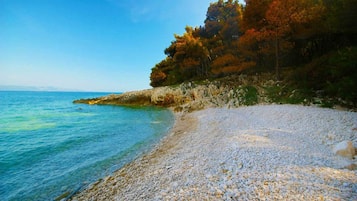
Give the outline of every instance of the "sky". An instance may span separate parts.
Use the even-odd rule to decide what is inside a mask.
[[[50,87],[61,90],[119,92],[138,90],[149,88],[151,68],[165,58],[164,49],[168,47],[174,39],[174,34],[183,34],[187,25],[195,27],[204,24],[207,9],[213,0],[0,0],[0,86]]]

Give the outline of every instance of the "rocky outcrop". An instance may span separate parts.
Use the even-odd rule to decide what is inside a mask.
[[[148,105],[152,105],[151,100],[152,91],[153,90],[149,89],[148,90],[134,91],[121,94],[112,94],[112,95],[95,98],[89,99],[83,99],[75,100],[74,103],[96,104],[103,105],[144,105],[142,106]]]
[[[245,75],[241,74],[212,81],[207,80],[192,82],[186,82],[179,85],[173,86],[158,87],[145,90],[128,92],[121,94],[89,99],[83,99],[74,101],[74,103],[99,104],[131,106],[157,106],[168,107],[178,112],[189,112],[212,107],[219,107],[234,108],[245,105],[251,105],[269,103],[298,103],[306,105],[313,104],[318,104],[322,105],[323,101],[315,101],[314,97],[305,98],[305,94],[302,93],[301,90],[295,89],[287,83],[283,81],[274,81],[274,74]]]
[[[248,77],[244,75],[240,75],[229,80],[219,81],[201,81],[200,83],[194,82],[188,82],[175,86],[158,87],[156,88],[139,91],[128,92],[121,94],[89,99],[82,99],[74,101],[74,103],[99,104],[122,105],[131,105],[158,106],[169,107],[177,111],[186,111],[188,112],[203,109],[209,107],[237,107],[243,105],[248,105],[265,102],[269,102],[261,88],[265,83],[270,84],[275,82],[270,79],[264,83],[259,83],[259,80],[257,76],[252,76]],[[247,101],[247,98],[251,98],[251,101]],[[250,88],[245,87],[250,85]],[[251,89],[254,89],[252,94]]]
[[[220,86],[220,84],[215,82],[205,85],[196,85],[190,82],[189,83],[185,83],[175,87],[161,87],[140,91],[129,92],[117,95],[112,95],[90,99],[82,99],[74,101],[74,103],[99,104],[122,105],[142,105],[146,106],[150,105],[155,106],[171,107],[176,111],[190,111],[199,110],[208,107],[221,107],[225,106],[232,107],[240,106],[238,98],[234,100],[231,98],[239,97],[240,91],[235,91],[225,86]]]

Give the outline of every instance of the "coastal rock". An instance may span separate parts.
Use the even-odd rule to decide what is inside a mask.
[[[73,101],[73,103],[95,104],[104,105],[151,105],[151,98],[153,91],[150,89],[146,90],[138,91],[127,92],[122,94],[114,94],[106,96],[96,98],[88,99],[82,99]]]
[[[206,80],[185,82],[178,85],[157,87],[145,90],[126,92],[121,94],[117,94],[96,98],[75,100],[74,103],[94,104],[105,105],[138,106],[156,106],[167,107],[180,112],[190,112],[212,107],[225,108],[235,108],[243,106],[276,102],[278,96],[287,96],[291,99],[297,99],[294,97],[298,94],[298,90],[292,90],[291,93],[285,94],[284,87],[279,87],[279,82],[273,81],[274,74],[263,74],[258,75],[234,75],[221,79],[212,81]],[[306,98],[302,104],[309,105],[310,101]],[[270,89],[278,88],[273,94]]]
[[[181,92],[181,90],[168,87],[160,87],[152,89],[151,102],[154,105],[167,106],[165,107],[170,106],[177,105],[178,103],[183,102],[182,90]]]
[[[349,165],[345,167],[347,169],[353,171],[353,170],[357,170],[357,165],[352,163],[352,164]]]
[[[352,142],[353,141],[349,141],[345,140],[335,145],[333,149],[333,152],[337,155],[351,159],[353,159],[353,158],[355,154],[355,149]]]

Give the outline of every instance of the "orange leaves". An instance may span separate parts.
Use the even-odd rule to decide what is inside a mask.
[[[253,28],[254,29],[248,29],[242,37],[241,35],[239,42],[239,46],[245,46],[254,43],[264,40],[265,36],[262,31],[257,31],[257,30]]]
[[[305,37],[309,37],[320,32],[316,29],[321,28],[317,25],[320,21],[324,12],[324,6],[321,1],[301,0],[249,0],[244,15],[245,26],[247,26],[244,35],[240,37],[239,44],[239,48],[242,54],[248,59],[258,60],[262,58],[263,55],[267,57],[275,56],[276,67],[279,68],[279,61],[282,56],[282,54],[287,53],[294,47],[294,39]],[[246,23],[248,22],[252,23],[251,25]]]
[[[213,61],[212,68],[218,68],[222,66],[228,66],[234,64],[238,64],[239,62],[239,60],[234,55],[230,54],[226,54],[224,55],[220,57],[219,57]]]
[[[303,27],[303,25],[310,24],[315,21],[319,21],[322,16],[325,9],[323,5],[319,0],[318,2],[309,0],[274,0],[270,5],[266,13],[265,17],[268,23],[271,27],[267,29],[273,30],[279,37],[283,37],[289,34],[295,34],[298,30],[296,29]]]
[[[153,70],[150,76],[151,83],[149,84],[154,87],[158,86],[162,86],[161,85],[165,80],[167,76],[166,75],[166,74],[159,70]]]
[[[261,27],[265,26],[266,22],[265,18],[265,14],[272,0],[245,0],[246,2],[246,6],[244,10],[243,17],[243,27],[245,30],[253,28],[258,30],[262,28]]]
[[[291,29],[290,24],[291,21],[290,16],[294,12],[296,8],[293,2],[295,0],[274,0],[269,7],[268,11],[266,13],[265,17],[269,25],[266,30],[268,30],[273,31],[275,35],[279,36],[283,36],[288,33]]]
[[[215,74],[219,74],[224,73],[222,74],[236,73],[241,71],[244,69],[242,65],[241,66],[242,60],[237,57],[233,55],[228,53],[215,59],[212,64],[212,72]]]
[[[185,58],[181,63],[181,67],[184,69],[192,68],[197,67],[201,64],[200,63],[199,60],[198,60],[194,58],[188,57],[189,58]]]
[[[290,18],[293,24],[294,23],[301,23],[299,24],[305,23],[309,23],[312,21],[318,20],[322,15],[325,11],[325,7],[324,6],[321,2],[315,3],[313,1],[301,0],[303,1],[299,1],[295,2],[296,6],[296,11],[291,13]]]
[[[260,32],[259,32],[254,29],[248,29],[243,36],[241,36],[238,42],[238,45],[240,52],[248,58],[254,58],[256,54],[258,50],[259,52],[258,42],[261,41],[261,37]]]
[[[175,48],[176,52],[174,55],[174,60],[179,61],[183,60],[187,57],[192,57],[199,58],[203,56],[207,56],[208,55],[208,51],[207,51],[198,37],[194,37],[193,29],[190,27],[186,27],[186,31],[187,31],[183,36],[175,35],[176,40],[175,44]]]
[[[273,69],[275,61],[275,69],[278,78],[280,66],[298,65],[308,61],[313,56],[321,54],[336,45],[346,45],[348,41],[355,42],[356,29],[355,22],[356,0],[245,0],[245,6],[239,4],[237,0],[217,0],[209,5],[203,27],[194,28],[187,26],[183,35],[175,35],[174,41],[165,50],[167,58],[153,68],[151,77],[152,85],[163,85],[176,84],[186,80],[204,79],[214,76],[240,72],[247,68],[258,67],[265,70]],[[341,42],[334,42],[335,38]]]

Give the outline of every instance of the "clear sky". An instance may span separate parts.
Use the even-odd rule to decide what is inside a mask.
[[[182,34],[186,25],[195,26],[203,25],[207,9],[212,0],[0,0],[0,85],[32,86],[39,87],[53,87],[63,89],[94,91],[121,92],[149,88],[151,68],[165,57],[163,50],[174,40],[173,33]]]

